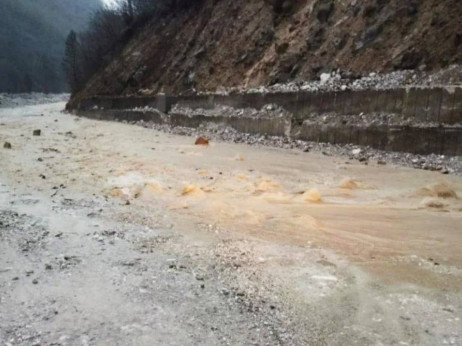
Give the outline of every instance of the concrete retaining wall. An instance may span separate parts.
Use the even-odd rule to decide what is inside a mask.
[[[286,109],[292,113],[296,122],[301,123],[308,115],[328,113],[347,115],[357,115],[363,113],[391,113],[401,115],[405,118],[412,118],[422,122],[442,123],[450,125],[462,122],[462,87],[449,87],[445,88],[403,88],[391,90],[374,90],[327,92],[270,93],[266,94],[199,95],[185,96],[160,95],[149,97],[94,97],[81,101],[78,110],[89,110],[95,107],[102,109],[129,109],[149,107],[155,108],[165,113],[169,112],[173,104],[178,104],[185,107],[211,109],[218,105],[223,105],[238,108],[260,108],[268,104],[276,104]]]
[[[169,124],[173,126],[198,127],[204,122],[223,123],[241,132],[281,136],[290,136],[296,139],[343,144],[349,143],[373,147],[378,149],[426,154],[462,155],[462,87],[450,88],[404,88],[384,91],[374,90],[361,91],[252,94],[173,96],[161,95],[151,97],[94,97],[82,101],[76,111],[82,115],[98,119],[135,121],[142,120]],[[251,107],[259,109],[268,104],[277,104],[292,113],[292,118],[235,117],[174,114],[162,115],[156,112],[142,111],[133,111],[134,108],[155,108],[167,114],[174,104],[190,108],[212,109],[219,105],[241,108]],[[309,114],[325,114],[356,115],[363,113],[390,113],[413,119],[420,123],[426,123],[430,126],[405,126],[322,125],[305,122]]]
[[[382,150],[402,152],[408,152],[416,154],[436,154],[453,156],[462,155],[462,127],[421,127],[399,126],[389,126],[383,125],[379,126],[339,125],[309,125],[303,124],[299,129],[293,132],[293,138],[298,139],[319,142],[326,142],[334,144],[346,144],[351,143],[371,147]]]

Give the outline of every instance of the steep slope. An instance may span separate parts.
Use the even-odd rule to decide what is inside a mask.
[[[0,91],[12,92],[35,91],[55,92],[66,90],[61,66],[61,62],[64,50],[64,42],[69,30],[80,30],[84,28],[92,12],[100,6],[100,0],[63,1],[59,0],[1,0],[0,5]]]
[[[321,72],[339,69],[345,74],[355,76],[373,71],[378,72],[406,69],[437,70],[450,64],[462,62],[462,2],[458,0],[320,0],[267,1],[263,0],[203,0],[202,6],[198,9],[159,21],[153,21],[134,37],[122,53],[103,71],[97,74],[77,97],[99,94],[124,94],[213,90],[221,86],[251,86],[296,80],[303,80],[318,77]]]

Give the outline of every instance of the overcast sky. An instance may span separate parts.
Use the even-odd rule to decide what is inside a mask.
[[[118,0],[101,0],[102,3],[109,6],[114,5],[114,3]]]

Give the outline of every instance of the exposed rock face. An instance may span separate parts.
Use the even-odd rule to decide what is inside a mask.
[[[264,0],[246,1],[205,0],[201,7],[162,21],[151,22],[128,43],[124,51],[108,67],[93,78],[82,93],[76,97],[98,94],[153,94],[159,92],[186,92],[214,90],[221,86],[254,86],[317,78],[322,74],[338,69],[349,72],[352,76],[403,69],[437,70],[448,65],[462,62],[461,33],[462,3],[458,0],[349,0],[340,2],[329,0],[309,0],[275,1]]]

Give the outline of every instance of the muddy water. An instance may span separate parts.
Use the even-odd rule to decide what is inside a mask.
[[[199,238],[205,243],[216,238],[241,242],[230,258],[239,262],[243,258],[251,257],[249,269],[267,273],[271,282],[278,283],[292,300],[318,317],[323,326],[335,321],[335,329],[344,324],[350,327],[332,335],[332,345],[354,336],[387,343],[394,338],[417,344],[436,344],[460,340],[459,333],[462,280],[462,177],[391,166],[365,165],[319,154],[225,143],[212,143],[208,146],[194,146],[195,138],[175,136],[126,124],[92,121],[60,113],[63,104],[30,107],[22,110],[0,110],[0,143],[10,141],[13,149],[0,151],[2,166],[1,177],[11,185],[51,196],[72,192],[105,199],[121,207],[111,218],[118,220],[126,218],[148,223],[150,214],[184,233]],[[42,137],[31,136],[33,129],[42,129]],[[409,322],[411,326],[402,326],[402,318]]]
[[[121,124],[90,121],[65,115],[57,115],[58,122],[42,123],[44,136],[38,146],[36,138],[27,138],[22,145],[39,156],[60,156],[60,163],[39,163],[49,174],[77,184],[83,189],[91,189],[110,198],[119,198],[137,204],[156,207],[160,204],[180,215],[215,225],[232,233],[242,233],[281,243],[327,247],[374,271],[376,264],[383,273],[384,268],[415,264],[429,266],[435,261],[440,272],[442,266],[461,268],[462,263],[462,201],[462,178],[399,167],[371,165],[366,166],[339,158],[285,150],[214,142],[208,146],[195,146],[192,138],[175,136]],[[24,157],[11,159],[21,163],[26,171],[38,166],[36,159],[24,162]],[[19,136],[28,125],[12,123],[10,137]],[[406,281],[410,278],[407,272],[399,271],[390,276]],[[46,112],[50,106],[42,106],[37,112]],[[456,286],[460,286],[460,279],[454,277]],[[60,153],[53,152],[52,148],[59,148]],[[433,267],[430,273],[433,281]]]
[[[142,204],[159,201],[182,215],[193,216],[232,232],[243,233],[280,243],[328,247],[373,271],[377,264],[381,272],[386,268],[410,266],[410,273],[417,259],[431,266],[435,261],[439,266],[458,267],[462,264],[462,253],[459,249],[462,242],[462,205],[458,196],[462,194],[462,182],[460,178],[396,167],[364,166],[318,155],[263,148],[256,148],[220,143],[205,147],[194,146],[190,138],[171,137],[157,133],[153,134],[154,141],[143,136],[150,134],[141,129],[135,129],[137,141],[127,150],[126,163],[106,179],[107,193]],[[432,268],[429,281],[424,275],[417,280],[406,271],[395,271],[391,278],[419,283],[448,285],[447,279],[457,286],[461,284],[460,279],[441,274],[442,282],[435,282]],[[106,138],[98,144],[100,149],[109,146],[110,139]],[[437,194],[442,185],[450,194]]]

